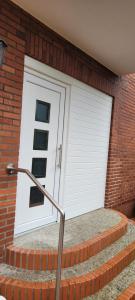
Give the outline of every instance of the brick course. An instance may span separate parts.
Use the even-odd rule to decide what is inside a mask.
[[[134,136],[135,120],[135,105],[134,101],[135,91],[135,75],[131,75],[118,77],[77,48],[18,7],[8,0],[0,0],[0,36],[7,42],[8,46],[5,59],[5,63],[0,69],[0,170],[0,206],[3,211],[2,215],[1,222],[5,222],[1,235],[1,249],[11,243],[13,236],[14,212],[9,213],[9,208],[15,209],[16,189],[16,176],[9,177],[6,173],[5,169],[8,162],[13,162],[17,165],[18,159],[19,142],[20,130],[21,108],[23,79],[24,61],[24,55],[26,54],[46,64],[104,92],[114,97],[109,152],[108,167],[105,203],[106,207],[113,207],[125,212],[128,216],[133,214],[134,210],[135,186],[135,140]],[[3,261],[3,250],[0,251],[0,261]],[[7,229],[7,221],[11,223],[11,230]]]

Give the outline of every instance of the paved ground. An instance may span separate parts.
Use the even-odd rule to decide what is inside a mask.
[[[98,254],[88,260],[87,261],[72,267],[63,270],[62,273],[62,277],[63,279],[68,278],[73,276],[77,276],[93,271],[107,261],[117,254],[128,245],[135,240],[135,225],[131,224],[129,224],[128,228],[128,232],[121,238],[116,242],[102,251]],[[5,264],[1,264],[0,270],[0,274],[2,274],[6,276],[11,276],[12,278],[19,279],[34,281],[36,282],[41,281],[54,280],[55,278],[55,272],[53,271],[45,271],[47,272],[40,271],[36,271],[38,272],[24,270],[23,272],[19,269],[12,267],[10,267]],[[130,281],[132,282],[135,278],[135,262],[132,270],[131,268],[130,277]],[[109,298],[104,298],[104,299],[109,300]],[[98,299],[102,299],[103,298],[96,298]]]
[[[119,222],[121,218],[116,212],[102,208],[92,212],[83,215],[66,221],[65,228],[64,243],[64,247],[69,247],[82,242],[86,240],[90,239],[97,234],[98,234],[115,225]],[[46,226],[46,227],[36,230],[30,233],[25,234],[15,239],[14,244],[19,247],[38,249],[51,248],[55,249],[56,247],[57,249],[59,224],[55,223],[56,224]]]

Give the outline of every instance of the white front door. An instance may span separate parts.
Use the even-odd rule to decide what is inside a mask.
[[[23,100],[22,107],[21,130],[20,144],[19,161],[19,167],[29,169],[40,182],[55,199],[55,200],[59,201],[59,181],[60,177],[59,150],[62,144],[64,110],[65,94],[65,89],[60,86],[49,81],[27,73],[24,76]],[[17,196],[15,230],[15,234],[17,234],[57,220],[57,212],[27,176],[26,174],[22,174],[18,173]]]

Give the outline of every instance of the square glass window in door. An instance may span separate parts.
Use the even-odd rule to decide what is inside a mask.
[[[44,130],[35,129],[34,132],[34,137],[33,150],[48,150],[48,140],[49,132]]]
[[[32,186],[31,188],[30,186],[30,196],[29,203],[29,207],[35,207],[33,206],[43,205],[44,203],[44,196],[41,192],[36,186]],[[42,186],[45,188],[45,185]]]
[[[47,158],[33,158],[32,161],[32,174],[37,178],[43,178],[47,175],[46,174]]]
[[[43,101],[37,100],[36,101],[36,107],[35,120],[40,122],[49,123],[50,119],[50,108],[51,104]]]

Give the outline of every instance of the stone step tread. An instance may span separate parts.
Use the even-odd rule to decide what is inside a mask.
[[[117,241],[110,246],[103,250],[101,252],[90,258],[86,261],[77,265],[62,270],[62,279],[66,279],[71,278],[75,276],[81,276],[90,272],[92,272],[107,262],[115,256],[119,254],[119,253],[133,242],[135,241],[135,224],[129,222],[128,227],[127,233]],[[29,281],[40,282],[42,282],[55,279],[56,272],[54,271],[38,271],[24,270],[10,266],[6,264],[1,264],[0,269],[0,275],[8,276],[12,278]]]
[[[111,228],[116,225],[121,221],[121,217],[119,213],[113,210],[109,209],[102,208],[97,210],[96,210],[78,217],[68,220],[67,219],[65,223],[64,244],[64,248],[72,247],[85,241],[91,239],[97,235]],[[48,249],[52,249],[56,250],[58,245],[59,223],[54,223],[56,224],[49,225],[29,233],[27,233],[19,237],[15,238],[14,242],[14,246],[23,248],[28,249],[41,250]]]
[[[117,300],[131,300],[135,299],[135,281],[131,283],[128,287],[129,288],[127,288],[123,291],[122,292],[118,297]]]
[[[134,284],[134,293],[135,291],[135,261],[133,261],[130,265],[123,270],[120,274],[107,285],[96,294],[92,296],[85,298],[85,300],[117,300],[118,297],[132,284]],[[123,300],[125,299],[124,297]]]

